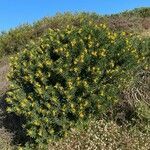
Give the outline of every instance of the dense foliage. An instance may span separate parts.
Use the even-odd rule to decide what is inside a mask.
[[[133,45],[129,35],[124,32],[118,34],[111,31],[107,28],[105,24],[93,25],[92,22],[82,24],[80,28],[72,26],[68,26],[66,29],[56,30],[49,29],[49,31],[36,42],[31,41],[22,52],[13,57],[11,63],[11,70],[9,75],[9,79],[11,82],[11,90],[8,94],[7,102],[11,105],[7,108],[9,112],[14,112],[25,117],[27,122],[26,123],[27,134],[34,139],[38,143],[46,143],[53,138],[61,137],[66,135],[68,130],[74,126],[79,121],[85,120],[92,116],[105,113],[107,109],[119,99],[119,93],[123,88],[128,86],[128,84],[132,78],[132,74],[131,70],[139,63],[141,59],[139,51],[136,50]]]

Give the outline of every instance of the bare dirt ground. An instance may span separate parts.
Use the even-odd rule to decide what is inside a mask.
[[[12,135],[4,126],[4,121],[6,117],[6,110],[5,112],[6,105],[4,101],[5,96],[5,92],[7,91],[9,83],[7,82],[6,78],[9,67],[8,68],[8,63],[7,58],[3,58],[5,59],[0,60],[0,149],[2,150],[11,149],[10,144],[12,139]]]

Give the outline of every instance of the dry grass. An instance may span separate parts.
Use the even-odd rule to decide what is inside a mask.
[[[144,30],[141,34],[142,37],[150,37],[150,29],[146,29],[148,30]]]
[[[150,142],[150,134],[148,133],[143,133],[138,130],[132,131],[122,127],[118,126],[115,122],[109,121],[109,122],[102,120],[97,121],[93,120],[92,119],[89,123],[87,130],[77,131],[79,130],[73,130],[68,137],[65,138],[59,141],[51,143],[49,146],[49,150],[98,150],[149,150]]]
[[[5,128],[0,128],[0,150],[9,150],[13,149],[13,146],[11,144],[12,138],[12,134],[11,134],[4,129]]]

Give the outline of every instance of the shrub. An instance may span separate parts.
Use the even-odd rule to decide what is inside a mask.
[[[129,88],[124,89],[121,94],[122,99],[113,107],[109,113],[109,115],[111,118],[116,120],[118,124],[124,124],[129,123],[129,122],[133,124],[142,125],[141,129],[144,130],[143,124],[144,125],[149,124],[150,122],[150,118],[148,117],[150,112],[149,111],[150,101],[149,96],[150,98],[150,64],[149,66],[150,58],[150,53],[149,49],[150,45],[150,38],[142,38],[134,37],[133,39],[132,37],[132,42],[134,45],[134,46],[141,54],[140,56],[142,60],[138,65],[134,71],[133,76],[133,80],[128,87]]]
[[[9,79],[11,82],[11,86],[12,92],[8,93],[7,101],[11,106],[7,108],[9,112],[13,112],[26,117],[26,124],[27,134],[34,139],[38,143],[44,143],[49,141],[53,138],[65,136],[67,131],[79,121],[87,119],[91,116],[96,116],[105,113],[108,107],[115,103],[118,99],[119,95],[119,91],[126,87],[132,76],[131,70],[138,63],[138,54],[130,42],[130,37],[126,36],[125,32],[118,34],[112,32],[103,24],[96,26],[91,23],[82,24],[81,28],[70,26],[62,30],[50,30],[42,37],[36,43],[32,41],[24,50],[15,57],[12,58]]]
[[[32,30],[33,30],[31,25],[23,25],[14,29],[9,30],[11,31],[5,32],[0,34],[0,57],[7,55],[12,54],[15,52],[15,53],[21,50],[23,46],[29,42],[33,37]],[[36,37],[33,38],[36,39]]]

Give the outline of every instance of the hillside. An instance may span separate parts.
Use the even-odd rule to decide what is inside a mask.
[[[93,13],[83,13],[71,14],[73,13],[57,14],[56,16],[52,17],[46,17],[36,22],[31,25],[28,24],[22,25],[18,27],[7,32],[2,32],[0,36],[0,57],[2,57],[6,55],[13,54],[23,49],[24,45],[28,44],[30,40],[35,40],[46,32],[48,28],[57,29],[62,29],[67,27],[67,25],[79,26],[81,25],[80,20],[89,21],[93,21],[94,24],[106,23],[111,29],[118,32],[124,30],[129,32],[133,32],[135,34],[139,33],[140,34],[145,33],[144,35],[148,34],[149,36],[150,24],[150,16],[149,14],[150,8],[141,8],[130,11],[124,12],[119,14],[115,14],[108,16],[109,15],[104,16]]]
[[[7,105],[5,101],[6,94],[9,89],[9,84],[6,78],[7,74],[11,68],[9,66],[9,60],[10,56],[14,56],[18,53],[20,53],[29,45],[31,41],[35,42],[47,32],[49,28],[56,30],[59,29],[61,30],[66,28],[69,24],[80,28],[82,19],[85,22],[93,22],[94,25],[104,23],[114,32],[119,33],[126,31],[127,35],[132,32],[133,37],[139,36],[142,42],[135,44],[138,49],[142,49],[145,53],[145,63],[149,62],[150,54],[150,8],[138,8],[133,10],[111,15],[106,15],[104,16],[93,13],[84,13],[71,14],[73,13],[58,14],[53,17],[46,17],[32,24],[33,25],[27,24],[21,25],[14,29],[12,29],[7,32],[2,32],[0,35],[0,149],[4,150],[7,149],[11,149],[19,144],[24,144],[28,139],[24,134],[24,130],[21,126],[24,121],[20,117],[13,113],[9,114],[6,111],[6,107]],[[91,120],[82,125],[78,125],[78,129],[72,129],[71,133],[69,133],[69,137],[65,138],[58,142],[50,142],[49,147],[50,150],[65,149],[67,150],[76,149],[75,145],[79,145],[79,149],[83,150],[91,146],[91,150],[95,149],[94,145],[98,144],[102,148],[107,149],[108,147],[111,149],[111,144],[112,140],[115,148],[121,145],[121,150],[131,149],[132,150],[136,149],[141,143],[142,146],[138,149],[148,150],[150,145],[149,140],[150,140],[149,125],[150,121],[149,117],[150,95],[149,83],[150,79],[149,68],[148,64],[148,69],[142,68],[146,64],[139,64],[139,69],[136,73],[134,82],[131,87],[130,87],[121,93],[122,101],[116,105],[111,109],[116,113],[113,113],[117,116],[109,116],[105,121],[101,118],[100,120]],[[140,103],[137,107],[133,104],[137,99]],[[88,146],[88,141],[92,145]],[[142,132],[140,131],[142,127]],[[131,121],[133,118],[133,122]],[[116,140],[121,139],[118,141]]]

